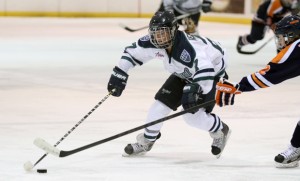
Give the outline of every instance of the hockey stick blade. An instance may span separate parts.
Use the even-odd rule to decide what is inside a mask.
[[[56,156],[59,156],[60,150],[57,148],[53,146],[44,140],[40,138],[36,138],[34,141],[34,145],[35,145],[39,148],[45,151],[46,152]]]
[[[238,53],[247,55],[251,55],[256,53],[266,46],[274,37],[270,37],[267,41],[258,48],[256,50],[252,51],[244,51],[238,48],[237,49]]]
[[[148,27],[148,26],[141,27],[136,29],[131,28],[125,25],[120,23],[119,26],[130,32],[134,32],[139,31],[145,29],[149,28]]]
[[[67,151],[61,150],[51,145],[42,139],[38,138],[34,141],[34,144],[38,147],[44,150],[49,153],[59,157],[66,157],[76,153],[96,146],[115,139],[134,132],[148,127],[171,119],[180,116],[184,114],[195,110],[201,108],[215,104],[215,100],[211,100],[204,103],[176,113],[151,122],[134,128],[115,135],[95,142],[75,149]]]
[[[56,144],[52,147],[56,147],[58,145],[70,134],[85,120],[103,103],[106,99],[115,92],[115,89],[114,89],[108,93],[105,97],[92,108],[82,119],[65,134],[64,135],[64,136],[60,138],[60,140],[56,142]],[[47,153],[46,153],[36,161],[35,164],[33,164],[30,162],[29,161],[24,164],[24,168],[26,171],[30,171],[31,170],[39,163],[49,154]],[[39,139],[38,138],[35,142],[38,144],[36,145],[44,145],[45,148],[46,150],[46,142],[44,141],[45,143],[43,143],[43,140]],[[50,147],[48,146],[47,146],[48,149]]]

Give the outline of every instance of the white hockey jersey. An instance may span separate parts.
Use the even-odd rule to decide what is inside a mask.
[[[131,68],[142,65],[154,59],[163,61],[164,67],[168,72],[188,81],[197,82],[201,86],[204,95],[212,89],[214,80],[218,77],[223,76],[227,65],[226,61],[225,50],[221,47],[219,43],[213,41],[205,37],[189,35],[181,31],[178,31],[175,38],[170,56],[165,49],[156,48],[150,41],[149,35],[144,36],[130,46],[126,47],[120,60],[118,66],[121,69],[126,72]]]
[[[163,0],[164,9],[167,10],[171,10],[175,9],[177,11],[182,14],[191,13],[196,13],[200,11],[202,3],[202,0]]]

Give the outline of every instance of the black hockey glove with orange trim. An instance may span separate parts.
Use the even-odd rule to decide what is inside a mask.
[[[228,105],[233,105],[234,103],[235,94],[241,94],[241,92],[239,89],[240,85],[238,84],[232,83],[227,80],[223,78],[222,77],[218,83],[217,83],[216,87],[217,91],[216,96],[216,104],[220,106],[221,107]]]
[[[113,70],[113,72],[109,80],[107,89],[110,93],[113,89],[115,89],[112,95],[117,97],[121,96],[122,93],[126,86],[127,81],[129,76],[128,75],[127,73],[122,70],[118,67],[116,66]]]

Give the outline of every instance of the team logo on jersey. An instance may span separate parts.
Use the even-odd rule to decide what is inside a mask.
[[[141,38],[140,37],[140,41],[149,41],[150,39],[150,37],[151,36],[147,35],[145,36]]]
[[[154,54],[156,55],[154,56],[159,57],[164,57],[164,55],[159,52],[158,52]]]
[[[175,75],[181,78],[186,79],[191,77],[192,75],[192,73],[188,71],[190,70],[188,68],[184,68],[184,71],[181,73],[176,73],[175,71]]]
[[[180,60],[182,60],[182,61],[187,63],[191,62],[191,57],[189,53],[184,49],[181,54],[180,56]]]

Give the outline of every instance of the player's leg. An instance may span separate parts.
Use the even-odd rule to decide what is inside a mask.
[[[158,124],[145,128],[144,133],[137,134],[136,141],[137,142],[128,144],[124,149],[123,157],[124,156],[129,156],[142,154],[147,152],[151,150],[156,140],[160,138],[160,130],[163,124],[164,123],[158,123]],[[171,111],[172,110],[159,101],[155,101],[150,108],[148,112],[148,115],[146,120],[146,124],[152,121],[159,119],[168,115]]]
[[[227,124],[221,121],[221,119],[216,115],[212,113],[207,113],[204,108],[199,110],[199,111],[193,114],[189,113],[188,113],[183,116],[185,121],[191,126],[197,128],[204,130],[209,132],[211,137],[213,138],[213,142],[211,146],[211,150],[212,154],[219,158],[226,145],[228,139],[230,135],[231,131]]]
[[[221,119],[216,115],[210,112],[213,110],[214,106],[209,106],[198,110],[200,111],[193,114],[189,113],[184,115],[184,119],[188,124],[192,126],[209,132],[211,137],[213,138],[213,142],[211,146],[211,150],[212,154],[219,158],[226,145],[228,139],[230,135],[231,131],[228,126],[228,125],[221,121]],[[215,81],[212,90],[207,94],[201,96],[204,103],[205,102],[214,99],[216,90],[215,89],[215,85],[217,81]]]
[[[300,121],[299,121],[294,131],[291,141],[291,145],[289,145],[287,149],[281,153],[276,156],[274,160],[275,160],[275,166],[279,168],[288,168],[295,167],[299,166],[300,154]]]
[[[180,106],[182,93],[183,88],[186,83],[181,79],[174,75],[171,75],[166,81],[156,94],[155,97],[155,101],[150,108],[147,115],[146,124],[155,120],[165,117],[173,110],[175,110]],[[129,144],[125,147],[123,156],[139,155],[147,152],[151,150],[155,142],[160,136],[160,130],[163,124],[164,123],[159,123],[146,128],[143,133],[139,134],[137,137],[137,142]]]
[[[237,45],[236,47],[238,51],[241,50],[242,47],[248,44],[254,44],[256,41],[261,40],[264,38],[267,27],[266,26],[266,21],[267,17],[266,12],[268,7],[266,3],[265,3],[260,6],[259,7],[252,21],[251,29],[250,34],[247,34],[243,36],[239,36]]]
[[[242,35],[244,36],[239,36],[237,45],[237,49],[239,50],[244,46],[248,44],[253,44],[257,42],[258,40],[262,40],[264,38],[266,30],[267,27],[262,22],[258,22],[253,20],[252,23],[251,30],[250,34]]]

